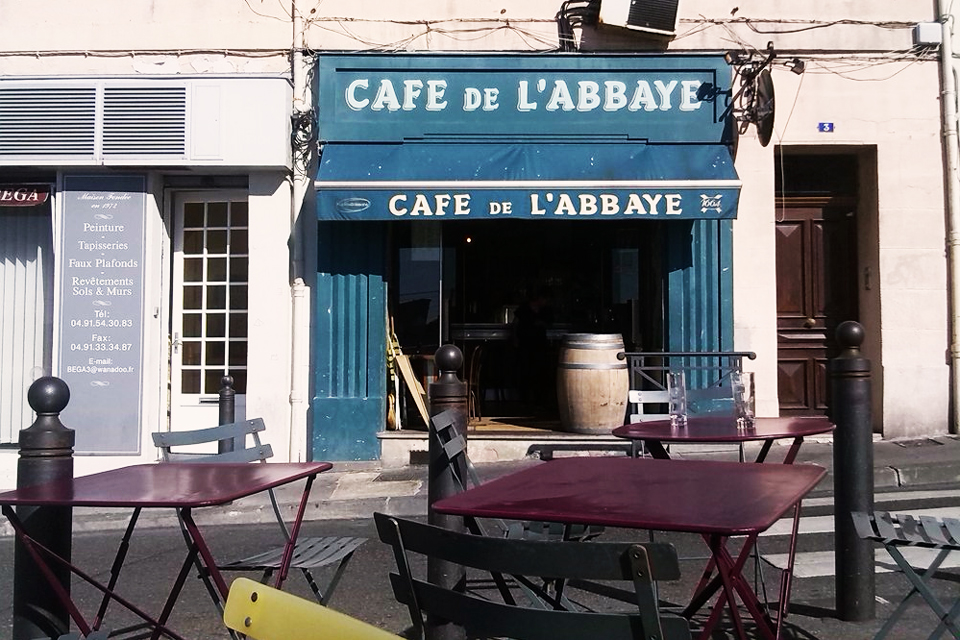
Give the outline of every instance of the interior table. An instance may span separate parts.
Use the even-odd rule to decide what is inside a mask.
[[[165,625],[193,566],[207,572],[223,603],[227,598],[228,587],[192,514],[194,508],[222,505],[282,485],[306,479],[298,510],[290,529],[290,538],[286,545],[281,567],[276,575],[275,586],[279,589],[286,578],[312,485],[317,475],[333,467],[329,462],[256,464],[240,463],[169,463],[136,465],[81,477],[22,488],[0,494],[0,507],[24,546],[84,637],[100,628],[109,603],[113,600],[139,617],[153,629],[153,638],[162,634],[177,639],[183,638]],[[19,506],[52,507],[133,508],[133,513],[111,566],[108,584],[103,584],[89,574],[31,538],[14,508]],[[155,618],[117,592],[116,585],[140,511],[146,508],[174,509],[178,513],[184,528],[187,549],[186,556],[159,615]],[[88,622],[54,572],[53,565],[66,568],[104,594],[94,619]]]
[[[762,441],[763,445],[755,461],[764,462],[774,441],[780,439],[794,439],[782,462],[789,465],[794,461],[805,437],[829,433],[835,428],[833,424],[827,417],[800,417],[756,418],[751,426],[741,427],[733,415],[717,416],[688,417],[686,426],[677,426],[666,420],[633,423],[618,427],[612,431],[614,436],[631,440],[634,444],[641,442],[654,458],[669,459],[669,454],[662,443],[721,443],[740,444],[751,441]],[[637,446],[631,448],[636,457]]]
[[[573,457],[542,463],[435,502],[432,507],[436,512],[472,518],[497,518],[657,530],[701,534],[711,551],[711,562],[704,572],[683,615],[690,618],[719,593],[699,638],[709,639],[726,605],[740,638],[746,638],[737,597],[752,617],[762,638],[777,639],[788,607],[801,500],[824,477],[825,469],[815,465],[770,465],[694,460],[634,459],[610,457]],[[790,510],[794,511],[787,566],[782,572],[777,610],[774,618],[762,603],[741,571],[758,536]],[[727,544],[732,537],[744,538],[736,558]]]

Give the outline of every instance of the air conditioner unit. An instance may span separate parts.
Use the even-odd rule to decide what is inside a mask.
[[[675,36],[677,22],[678,0],[601,0],[599,19],[600,24],[621,27],[633,30],[666,36]]]

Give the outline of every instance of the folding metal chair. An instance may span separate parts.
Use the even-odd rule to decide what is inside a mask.
[[[425,633],[424,614],[465,627],[467,637],[495,638],[506,637],[521,640],[583,640],[587,638],[602,638],[606,640],[686,640],[690,638],[689,622],[678,615],[662,611],[657,598],[656,580],[678,580],[680,576],[675,548],[668,544],[633,544],[625,542],[592,542],[588,544],[555,540],[520,540],[461,533],[376,512],[374,516],[381,541],[392,546],[398,571],[389,575],[396,599],[408,607],[416,638],[423,638]],[[480,572],[510,576],[525,583],[536,596],[528,602],[516,600],[509,591],[500,591],[503,600],[482,598],[457,586],[452,589],[418,578],[414,571],[423,557],[437,559]],[[631,605],[621,612],[601,612],[567,607],[560,593],[548,593],[538,587],[544,580],[564,583],[571,589],[576,583],[600,581],[605,585],[624,585]]]
[[[463,436],[455,432],[454,426],[455,412],[451,410],[446,410],[432,417],[429,426],[429,435],[439,442],[444,460],[451,469],[455,480],[461,491],[473,486],[477,486],[482,483],[475,467],[467,454],[467,443]],[[604,527],[598,526],[572,525],[531,521],[508,523],[497,519],[493,520],[504,536],[514,538],[526,537],[551,538],[584,541],[596,537],[604,531]]]
[[[933,578],[941,565],[951,551],[960,551],[960,519],[910,515],[885,512],[864,513],[855,511],[852,515],[857,533],[861,539],[870,540],[881,543],[912,586],[876,635],[874,640],[879,640],[886,636],[906,610],[910,600],[919,594],[939,619],[939,624],[929,638],[939,638],[946,629],[960,640],[960,599],[956,600],[948,610],[933,593],[928,581]],[[899,547],[910,546],[938,550],[936,557],[926,568],[915,568],[911,562],[905,558]]]
[[[224,622],[228,628],[254,640],[399,640],[400,637],[347,615],[245,578],[238,578],[231,585],[223,617]]]
[[[161,451],[163,462],[258,462],[266,464],[273,453],[270,445],[261,443],[258,434],[266,428],[261,417],[205,429],[153,433],[153,442]],[[367,538],[348,536],[298,537],[290,569],[299,569],[321,604],[328,603],[353,553],[365,542]],[[217,566],[220,571],[262,571],[262,581],[267,581],[280,566],[285,546],[280,545],[258,554]],[[290,537],[275,492],[271,489],[268,493],[273,510],[285,543]],[[329,566],[336,567],[325,587],[321,588],[314,576],[314,571]],[[215,444],[220,452],[197,452],[196,445]],[[205,573],[201,570],[201,576],[218,606],[219,600]],[[248,436],[253,445],[248,446]]]

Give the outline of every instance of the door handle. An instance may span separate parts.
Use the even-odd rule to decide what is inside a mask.
[[[812,328],[816,326],[816,321],[813,317],[809,317],[805,320],[804,324],[804,328]]]
[[[174,354],[179,354],[179,349],[182,343],[179,336],[179,332],[175,332],[173,339],[171,342],[171,347]]]

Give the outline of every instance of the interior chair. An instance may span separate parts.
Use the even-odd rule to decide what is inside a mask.
[[[483,390],[480,383],[480,379],[484,353],[484,349],[483,345],[476,345],[471,352],[467,368],[468,418],[482,418],[482,413]]]
[[[461,533],[376,512],[374,516],[380,540],[393,548],[398,571],[389,576],[395,597],[408,607],[416,638],[423,638],[425,631],[424,615],[462,626],[468,637],[491,638],[507,637],[519,640],[582,640],[586,638],[602,638],[606,640],[678,640],[691,638],[688,621],[678,615],[661,611],[657,597],[656,581],[675,580],[680,576],[676,552],[672,545],[661,543],[594,542],[586,544],[567,541],[519,540]],[[488,599],[464,591],[459,584],[452,589],[417,578],[412,569],[422,558],[463,566],[467,571],[524,577],[532,588],[546,580],[557,581],[569,591],[579,580],[624,585],[634,603],[622,612],[598,612],[582,608],[572,609],[564,607],[557,593],[538,593],[542,600],[531,602],[517,600],[510,591],[500,592],[501,598]]]
[[[455,427],[456,412],[450,408],[432,417],[429,423],[429,437],[438,441],[442,460],[451,471],[460,491],[464,491],[470,487],[481,485],[481,480],[474,465],[467,455],[467,443],[463,435],[457,433]],[[556,523],[529,521],[508,523],[498,519],[491,519],[501,535],[512,538],[531,537],[551,537],[559,539],[586,541],[599,535],[604,531],[604,527],[597,525],[564,525]],[[481,533],[490,534],[481,523],[476,523]]]
[[[231,630],[254,640],[400,640],[400,637],[352,617],[299,597],[270,587],[246,578],[237,578],[231,585],[223,616],[224,623]]]
[[[234,462],[257,462],[266,464],[273,454],[271,446],[260,441],[259,434],[266,428],[261,417],[204,429],[153,433],[153,442],[159,448],[164,462]],[[297,541],[290,568],[300,570],[319,602],[324,605],[328,603],[346,567],[356,550],[365,542],[367,538],[348,536],[300,537]],[[219,571],[249,571],[262,573],[261,581],[266,582],[280,566],[284,549],[283,543],[278,546],[249,557],[218,565]],[[289,534],[275,493],[272,489],[267,492],[284,543],[289,540]],[[322,589],[313,573],[327,567],[333,567],[332,575]],[[218,606],[220,601],[207,575],[201,570],[201,577]],[[210,451],[212,444],[217,448]]]

